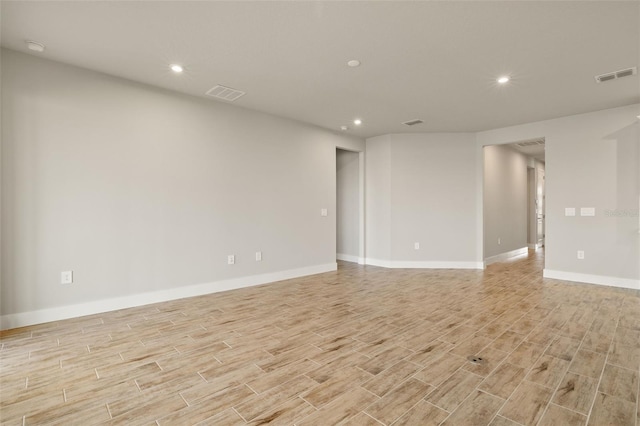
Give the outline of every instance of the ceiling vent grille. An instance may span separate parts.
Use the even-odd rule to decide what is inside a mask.
[[[634,75],[637,74],[637,67],[632,67],[634,68],[630,68],[617,71],[596,76],[595,77],[596,82],[600,83]]]
[[[236,100],[242,96],[246,94],[246,92],[231,88],[219,85],[217,85],[207,91],[206,95],[228,102],[232,102]]]
[[[516,146],[523,147],[529,147],[534,146],[545,145],[545,140],[543,139],[535,139],[537,140],[523,141],[525,142],[516,143]]]
[[[415,120],[411,120],[401,123],[408,126],[412,126],[420,124],[424,123],[423,122],[423,120],[417,119],[413,119]]]

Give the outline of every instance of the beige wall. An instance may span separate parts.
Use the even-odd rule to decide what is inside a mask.
[[[475,135],[468,133],[452,133],[448,134],[394,134],[367,140],[367,258],[373,258],[376,263],[402,267],[477,267],[475,248],[475,218],[477,206],[475,198]],[[417,241],[420,245],[419,251],[413,247]]]
[[[337,178],[337,201],[336,210],[337,232],[337,243],[336,252],[346,260],[353,261],[359,257],[360,229],[360,202],[359,187],[360,189],[359,153],[355,152],[338,149],[336,154]]]
[[[335,267],[336,233],[335,209],[336,189],[335,146],[363,151],[365,141],[304,124],[212,101],[186,96],[11,51],[2,50],[2,233],[1,310],[2,316],[93,302],[93,309],[100,309],[99,301],[161,291],[165,297],[184,296],[183,288],[212,282],[208,289],[216,291],[216,282],[260,275],[277,278],[280,271],[307,272]],[[75,283],[67,286],[60,284],[60,271],[73,270]],[[236,265],[227,265],[227,254],[236,254]],[[263,262],[255,262],[255,251],[263,251]],[[329,209],[329,217],[320,217],[321,207]]]

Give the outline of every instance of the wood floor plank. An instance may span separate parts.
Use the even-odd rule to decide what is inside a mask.
[[[367,414],[384,424],[389,425],[404,414],[429,393],[433,390],[433,387],[416,379],[409,379],[398,387],[393,390],[365,410]]]
[[[565,376],[559,386],[553,399],[553,402],[558,405],[583,414],[588,414],[594,398],[597,387],[597,379],[582,376],[569,372]]]
[[[466,426],[472,421],[476,424],[481,424],[486,425],[491,421],[497,412],[504,404],[505,400],[488,394],[484,392],[476,390],[441,424],[444,426]]]
[[[510,397],[504,407],[500,410],[499,414],[504,417],[512,420],[523,425],[535,425],[542,416],[553,394],[553,390],[527,381],[523,381]]]
[[[424,400],[421,400],[399,419],[394,424],[394,426],[406,426],[417,425],[417,424],[425,426],[436,426],[443,422],[449,415],[448,412]]]
[[[478,389],[485,391],[500,398],[507,399],[525,377],[526,373],[526,369],[509,363],[503,363],[486,378],[478,387]]]

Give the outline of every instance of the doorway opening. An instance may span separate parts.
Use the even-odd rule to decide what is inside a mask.
[[[336,260],[365,264],[364,245],[364,153],[337,148],[336,153]]]
[[[485,265],[497,262],[503,262],[513,258],[530,255],[529,251],[541,249],[545,244],[545,138],[538,138],[529,140],[500,145],[483,146],[483,248]],[[544,255],[542,250],[537,256]]]

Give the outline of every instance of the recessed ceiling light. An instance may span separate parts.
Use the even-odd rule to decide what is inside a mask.
[[[355,59],[348,61],[347,64],[350,67],[357,67],[361,64],[359,60],[356,60]]]
[[[510,81],[510,77],[508,76],[502,76],[497,79],[497,82],[501,84],[504,84]]]
[[[170,68],[173,72],[178,73],[182,73],[184,69],[183,68],[181,65],[177,64],[174,64],[170,65]]]
[[[355,119],[354,122],[355,125],[360,125],[362,124],[362,120],[358,119]]]
[[[348,126],[343,125],[342,127],[341,125],[341,129],[342,131],[346,131],[348,130]]]
[[[45,48],[45,46],[43,44],[32,41],[26,41],[27,48],[30,50],[41,53],[42,52],[44,52]]]

